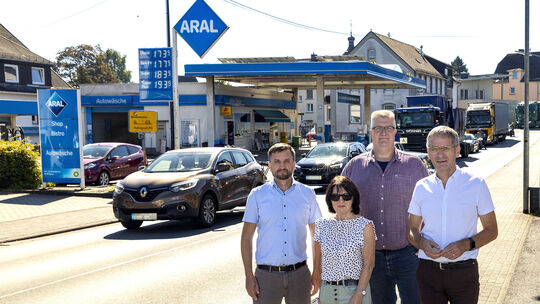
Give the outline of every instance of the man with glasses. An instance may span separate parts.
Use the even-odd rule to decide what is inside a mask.
[[[418,248],[420,261],[417,274],[422,303],[477,303],[479,292],[479,277],[477,260],[478,248],[487,244],[497,238],[498,230],[494,207],[488,188],[484,180],[473,176],[456,167],[456,159],[460,153],[458,134],[451,128],[444,126],[434,128],[428,135],[427,140],[428,155],[434,165],[436,174],[423,179],[417,183],[409,208],[409,231],[408,236],[411,243]],[[483,230],[477,234],[477,223],[479,217]]]
[[[397,284],[401,303],[420,303],[416,278],[416,272],[418,261],[415,248],[411,246],[407,238],[408,207],[416,182],[428,175],[427,170],[419,158],[402,152],[394,147],[394,142],[396,131],[394,113],[386,109],[372,112],[371,119],[371,131],[373,146],[373,150],[352,159],[343,170],[342,175],[349,177],[356,185],[361,195],[360,208],[364,217],[374,222],[377,239],[376,243],[375,264],[370,281],[373,303],[396,303],[397,297],[395,290]]]

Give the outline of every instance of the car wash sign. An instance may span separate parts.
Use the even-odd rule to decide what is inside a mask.
[[[80,136],[80,126],[79,122],[80,112],[80,99],[77,90],[38,90],[38,103],[39,127],[41,150],[42,175],[43,183],[49,182],[58,183],[81,183],[81,178],[83,178],[82,162],[81,158],[82,140]]]
[[[174,27],[176,31],[190,46],[198,55],[202,58],[229,28],[210,7],[202,0],[197,0],[181,19],[178,22]]]

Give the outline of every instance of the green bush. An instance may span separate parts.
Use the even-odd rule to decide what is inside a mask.
[[[15,189],[35,189],[41,187],[41,180],[40,157],[39,153],[35,151],[33,146],[22,141],[0,141],[0,189],[14,190]]]

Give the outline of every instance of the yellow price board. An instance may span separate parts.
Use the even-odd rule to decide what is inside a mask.
[[[136,133],[155,133],[157,130],[157,112],[147,111],[129,111],[129,132]]]
[[[221,115],[225,117],[232,117],[232,113],[231,108],[230,106],[221,106]]]

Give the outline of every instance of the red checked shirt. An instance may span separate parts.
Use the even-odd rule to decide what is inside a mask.
[[[362,216],[373,221],[377,235],[376,250],[399,250],[409,245],[407,238],[408,216],[408,207],[417,181],[429,175],[422,162],[418,157],[404,153],[396,149],[394,157],[388,162],[384,173],[375,158],[372,151],[358,156],[350,161],[343,170],[342,175],[350,178],[356,185],[360,193],[360,212]]]

